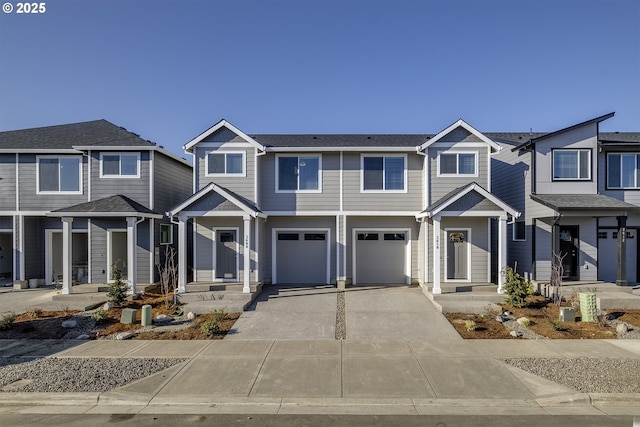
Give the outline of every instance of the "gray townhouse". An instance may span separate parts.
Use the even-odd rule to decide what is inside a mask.
[[[38,280],[45,283],[61,283],[63,294],[72,293],[74,284],[106,283],[112,279],[112,266],[117,264],[135,291],[137,284],[154,283],[157,279],[156,265],[162,257],[164,245],[172,244],[177,228],[162,213],[192,193],[192,167],[190,163],[122,128],[104,120],[4,132],[0,133],[0,280],[11,281]]]
[[[178,224],[179,288],[182,293],[198,283],[237,282],[249,294],[254,283],[293,284],[331,284],[342,287],[348,284],[418,284],[437,295],[445,283],[496,283],[500,293],[503,279],[499,272],[506,266],[508,258],[508,228],[520,213],[492,191],[493,158],[503,149],[498,140],[514,136],[483,134],[461,119],[437,134],[409,135],[271,135],[249,135],[224,119],[184,145],[184,150],[194,158],[194,193],[166,213]],[[187,262],[190,243],[193,247],[193,263]]]
[[[492,178],[494,192],[523,214],[509,226],[508,263],[538,281],[549,282],[554,254],[561,255],[564,280],[597,281],[613,282],[619,285],[638,282],[640,212],[640,132],[599,132],[599,124],[615,115],[611,113],[549,133],[532,133],[496,140],[505,147],[495,158]]]

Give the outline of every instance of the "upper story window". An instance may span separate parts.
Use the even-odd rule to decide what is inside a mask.
[[[82,156],[38,156],[37,161],[37,193],[69,193],[82,194],[81,178]]]
[[[611,153],[607,155],[607,187],[611,189],[640,189],[640,154],[635,153],[623,154],[615,154]]]
[[[100,173],[100,177],[105,178],[136,178],[140,177],[140,153],[101,153]]]
[[[477,176],[477,166],[478,152],[445,152],[443,153],[439,153],[438,157],[439,161],[438,170],[438,176]]]
[[[206,176],[245,176],[245,152],[212,152],[207,154],[206,161]]]
[[[406,192],[406,155],[387,155],[383,156],[369,155],[363,155],[361,158],[362,179],[361,186],[362,191]]]
[[[559,149],[552,151],[553,161],[553,180],[590,180],[591,164],[591,149]]]
[[[276,178],[276,192],[321,192],[320,180],[321,172],[321,157],[318,155],[296,156],[283,156],[276,156],[277,169]]]

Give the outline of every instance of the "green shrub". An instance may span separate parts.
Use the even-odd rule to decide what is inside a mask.
[[[211,317],[214,321],[218,323],[225,319],[226,314],[225,309],[216,309],[211,312]]]
[[[472,332],[476,330],[476,322],[473,320],[466,320],[465,323],[465,327],[468,332]]]
[[[504,272],[505,280],[504,290],[507,295],[505,302],[510,305],[517,307],[522,307],[525,302],[525,298],[533,293],[533,287],[530,282],[526,280],[510,267],[507,267]]]
[[[0,330],[6,330],[10,328],[15,321],[16,317],[15,313],[11,313],[6,315],[5,315],[0,318]]]
[[[556,331],[560,330],[561,326],[561,322],[558,320],[552,320],[547,318],[546,320],[550,328]]]
[[[210,320],[205,322],[201,325],[201,331],[207,335],[207,336],[211,336],[216,334],[220,332],[220,326],[218,322],[214,320]]]
[[[104,322],[108,319],[108,315],[107,311],[101,308],[93,312],[91,316],[94,321],[99,324]]]
[[[115,263],[112,268],[112,274],[114,281],[109,286],[108,293],[108,300],[116,306],[121,306],[124,301],[126,301],[127,293],[129,289],[129,285],[123,281],[120,269],[119,269]]]

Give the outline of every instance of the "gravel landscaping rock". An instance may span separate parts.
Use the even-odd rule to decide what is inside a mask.
[[[0,392],[106,392],[161,371],[182,362],[188,359],[148,358],[46,358],[35,360],[20,358],[0,358]]]
[[[335,340],[342,340],[346,339],[346,320],[345,299],[345,295],[344,291],[338,291],[337,294],[337,306],[336,317]]]

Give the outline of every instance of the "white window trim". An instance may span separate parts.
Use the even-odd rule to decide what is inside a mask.
[[[630,152],[613,152],[607,153],[606,160],[606,169],[607,173],[606,180],[606,188],[614,190],[636,190],[640,189],[640,185],[637,185],[638,176],[638,169],[640,165],[638,163],[638,156],[640,156],[640,153]],[[636,186],[614,186],[610,185],[609,180],[609,157],[612,155],[616,155],[620,156],[620,179],[621,185],[623,181],[622,160],[622,156],[627,155],[636,157],[636,164],[634,176],[634,182],[636,182]]]
[[[37,155],[36,158],[36,193],[45,195],[48,194],[56,195],[61,194],[67,195],[76,194],[83,194],[83,160],[81,155]],[[39,171],[40,159],[44,158],[54,158],[58,159],[65,158],[75,158],[79,159],[79,191],[41,191],[40,188]]]
[[[110,179],[133,179],[140,178],[141,174],[141,158],[140,153],[132,152],[100,152],[100,169],[99,173],[101,178]],[[121,159],[120,162],[120,173],[117,175],[105,175],[103,171],[103,155],[117,156],[128,155],[134,155],[137,157],[136,166],[137,173],[134,175],[121,175]]]
[[[381,193],[385,194],[394,193],[402,194],[408,192],[408,158],[407,154],[395,154],[383,153],[377,154],[361,154],[360,159],[360,193]],[[364,158],[371,157],[375,158],[382,157],[383,159],[383,188],[381,189],[364,190]],[[385,178],[386,158],[404,158],[403,183],[403,189],[399,190],[395,189],[389,190],[384,189],[385,183]]]
[[[322,155],[318,153],[307,153],[303,154],[277,154],[275,158],[275,193],[322,193],[322,179],[323,175],[322,162]],[[318,189],[304,190],[299,190],[299,174],[298,177],[298,189],[294,190],[279,190],[279,158],[299,158],[301,157],[318,157]]]
[[[205,177],[246,177],[246,151],[223,151],[209,150],[205,152]],[[242,163],[242,173],[209,173],[209,154],[221,154],[225,155],[225,172],[227,163],[226,158],[227,154],[240,154],[242,157],[241,163]]]
[[[592,157],[592,150],[587,148],[577,148],[573,149],[552,149],[551,170],[551,177],[552,181],[591,181]],[[581,151],[587,151],[589,155],[588,161],[589,165],[588,172],[588,176],[585,178],[576,177],[578,178],[555,178],[555,152],[574,152],[579,153]],[[579,174],[580,168],[580,157],[578,153],[577,158],[578,164],[577,169]]]
[[[526,241],[526,223],[523,219],[522,221],[514,221],[512,225],[512,241],[518,242],[525,241]],[[521,223],[525,224],[524,237],[525,238],[520,239],[516,238],[516,225],[517,223]]]
[[[174,225],[172,224],[160,224],[159,231],[160,229],[159,244],[162,245],[173,245],[173,241]],[[162,228],[164,227],[169,227],[170,229],[169,237],[170,237],[169,242],[162,242]]]
[[[437,151],[437,177],[479,177],[479,151],[450,150],[444,151]],[[449,173],[441,173],[440,163],[441,155],[445,154],[456,154],[456,162],[457,170],[459,170],[459,154],[474,154],[474,169],[475,173],[471,174]]]

